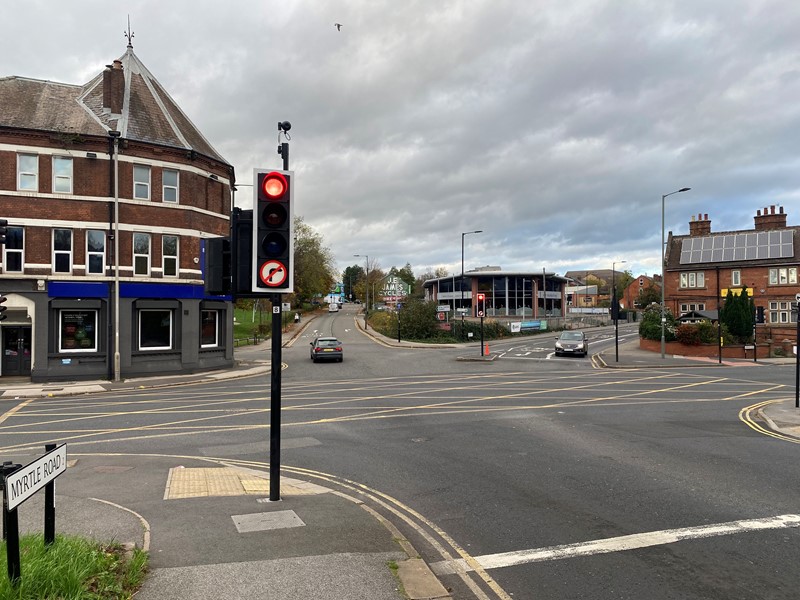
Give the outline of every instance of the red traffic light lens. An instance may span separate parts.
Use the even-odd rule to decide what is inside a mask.
[[[482,302],[483,301],[485,300],[485,294],[478,294],[477,296],[477,300]]]
[[[270,172],[262,179],[261,187],[264,194],[271,199],[277,199],[284,195],[288,187],[287,181],[281,173],[275,172]]]

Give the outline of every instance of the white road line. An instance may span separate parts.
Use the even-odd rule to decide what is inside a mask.
[[[787,514],[767,518],[735,521],[724,523],[677,529],[664,530],[590,541],[586,542],[479,556],[473,559],[485,570],[535,562],[539,562],[623,551],[678,542],[686,540],[743,533],[751,531],[800,527],[800,514]],[[449,561],[443,561],[429,565],[437,576],[470,571],[471,569],[464,559]]]

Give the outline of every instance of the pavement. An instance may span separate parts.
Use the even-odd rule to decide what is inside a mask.
[[[351,600],[446,599],[452,597],[399,531],[359,496],[309,478],[281,476],[281,501],[269,502],[269,473],[240,463],[203,457],[141,456],[70,452],[67,472],[56,481],[56,532],[132,544],[149,551],[151,571],[136,600],[281,599]],[[122,381],[70,382],[42,385],[18,380],[0,392],[0,424],[11,418],[22,403],[34,402],[36,398],[169,386],[247,376],[269,372],[269,342],[236,350],[236,367],[223,371],[168,377],[141,378]],[[604,350],[592,357],[594,367],[627,369],[648,368],[795,367],[795,359],[766,359],[750,361],[698,359],[644,352],[635,341],[619,345],[618,360],[614,348]],[[800,439],[800,413],[793,400],[761,407],[761,417],[774,430]],[[42,532],[44,493],[37,493],[18,508],[21,532]],[[389,339],[370,330],[365,332],[383,345],[409,347],[432,347]],[[284,335],[284,344],[301,333],[313,319],[307,318]],[[23,464],[33,461],[35,454],[1,457]],[[364,331],[363,319],[356,318],[359,328]],[[475,348],[475,343],[452,347]]]

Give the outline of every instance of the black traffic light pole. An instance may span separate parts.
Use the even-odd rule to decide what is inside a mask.
[[[280,501],[280,457],[281,393],[282,339],[282,295],[276,293],[271,296],[272,306],[271,381],[270,412],[270,456],[269,460],[270,478],[270,501]],[[283,141],[278,148],[278,153],[283,157],[283,170],[289,171],[289,144]],[[278,123],[279,136],[282,130],[288,139],[288,132],[292,125],[287,121]]]
[[[282,303],[282,294],[275,294],[271,296],[272,304],[271,385],[270,420],[270,455],[269,459],[270,481],[270,501],[280,501],[280,461],[281,387],[282,341],[282,323],[281,319]]]

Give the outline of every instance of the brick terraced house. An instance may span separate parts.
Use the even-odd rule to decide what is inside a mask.
[[[233,366],[231,298],[205,295],[203,273],[205,243],[208,238],[228,235],[234,170],[215,150],[128,46],[126,53],[85,85],[73,85],[16,77],[0,77],[0,217],[8,220],[8,239],[0,254],[0,292],[8,297],[6,319],[0,323],[0,380],[19,375],[38,382],[95,379],[192,372]]]
[[[798,268],[800,264],[800,244],[798,240],[799,226],[787,226],[787,216],[783,208],[774,206],[757,210],[754,229],[711,233],[711,222],[706,214],[700,214],[689,223],[689,235],[673,236],[670,231],[667,243],[665,261],[665,304],[677,317],[693,311],[718,311],[730,288],[737,294],[745,287],[757,307],[762,307],[765,322],[756,326],[758,343],[771,339],[773,346],[780,346],[784,339],[796,340],[797,314],[791,308],[799,291]]]

